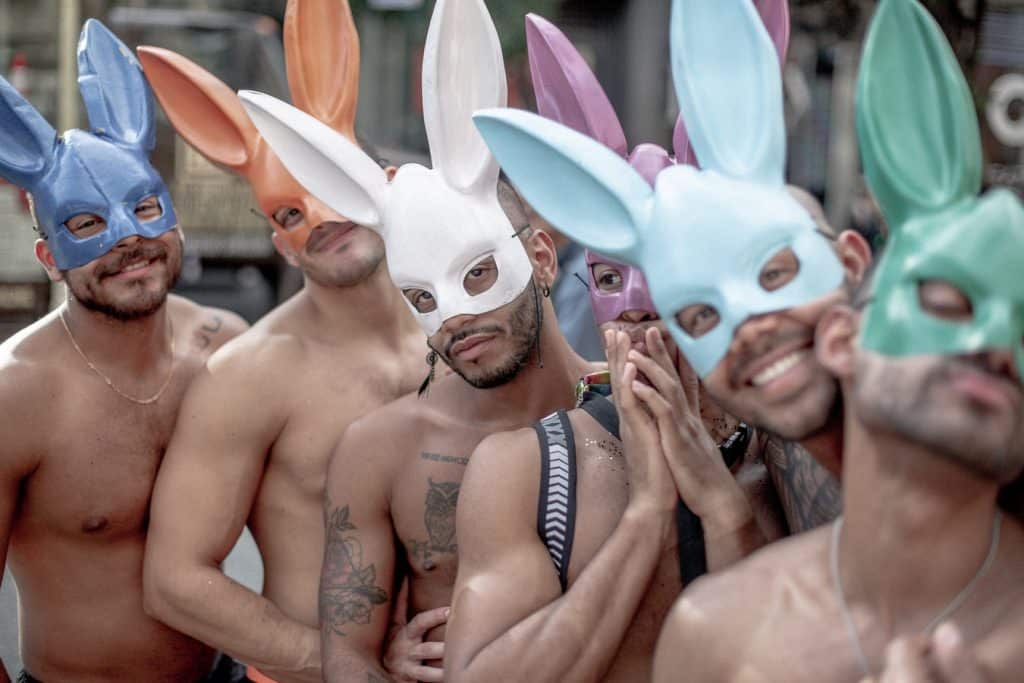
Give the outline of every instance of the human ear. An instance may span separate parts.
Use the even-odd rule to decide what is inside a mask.
[[[542,230],[534,229],[524,245],[533,266],[536,280],[541,285],[552,286],[558,276],[558,266],[557,249],[550,235]]]
[[[848,306],[840,304],[832,307],[821,318],[816,328],[815,341],[815,354],[819,363],[838,379],[843,380],[851,378],[854,370],[855,345],[859,329],[859,312]]]
[[[46,240],[41,239],[37,239],[34,246],[35,255],[37,260],[45,270],[50,280],[54,282],[59,282],[65,279],[57,266],[51,250]]]
[[[873,258],[869,244],[861,234],[853,230],[845,230],[837,237],[835,250],[842,264],[847,282],[855,286],[861,282],[865,274],[872,264]]]

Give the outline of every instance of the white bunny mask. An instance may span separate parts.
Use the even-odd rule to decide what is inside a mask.
[[[427,37],[423,67],[423,103],[426,128],[434,169],[412,164],[401,167],[391,182],[381,168],[351,141],[301,110],[264,94],[246,91],[239,94],[254,123],[291,174],[315,196],[336,211],[383,235],[391,278],[399,289],[421,289],[433,295],[437,308],[422,314],[409,305],[427,336],[433,336],[448,319],[460,315],[480,315],[509,304],[525,290],[533,274],[532,263],[496,196],[499,167],[471,121],[476,109],[506,106],[507,86],[498,35],[482,0],[437,0]],[[490,256],[498,267],[497,281],[487,290],[472,296],[463,285],[468,272]]]

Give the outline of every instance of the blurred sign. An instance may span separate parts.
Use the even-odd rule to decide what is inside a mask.
[[[176,138],[174,182],[172,186],[175,208],[186,236],[186,246],[193,252],[203,256],[250,259],[270,257],[274,252],[270,237],[271,231],[266,219],[259,211],[246,181],[213,165],[180,138]]]
[[[979,58],[974,80],[975,92],[979,100],[986,165],[985,180],[987,184],[1013,187],[1024,197],[1024,5],[989,9],[983,18]]]

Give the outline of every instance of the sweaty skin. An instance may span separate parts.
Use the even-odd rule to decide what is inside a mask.
[[[327,543],[321,580],[321,618],[325,681],[385,680],[380,663],[397,582],[405,572],[410,582],[408,617],[450,604],[457,568],[455,515],[462,479],[474,448],[489,434],[522,427],[560,408],[572,406],[575,381],[593,368],[569,348],[557,327],[550,301],[529,286],[517,300],[490,313],[448,319],[432,340],[444,351],[444,340],[464,330],[498,327],[502,329],[481,347],[464,352],[467,359],[455,358],[456,368],[471,373],[499,366],[514,344],[510,324],[518,307],[525,306],[531,317],[538,302],[543,312],[538,348],[544,367],[533,350],[511,380],[491,389],[476,389],[454,372],[435,380],[423,396],[409,395],[356,421],[345,433],[337,447],[328,472],[326,513]],[[543,284],[552,282],[558,265],[554,248],[548,235],[536,230],[523,241],[534,264],[534,278]],[[423,660],[434,669],[428,675],[437,676],[443,651],[437,643],[426,643]],[[426,635],[428,641],[443,641],[445,628],[435,628]],[[419,680],[442,680],[425,676]]]
[[[208,360],[189,391],[154,492],[150,539],[146,555],[146,605],[152,615],[282,682],[320,680],[317,587],[324,546],[322,503],[328,459],[344,428],[361,415],[414,389],[422,376],[423,338],[382,265],[382,245],[377,235],[363,228],[324,224],[314,229],[304,253],[284,252],[306,274],[305,288]],[[247,524],[264,560],[264,580],[262,596],[228,579],[219,566]]]
[[[162,682],[198,681],[208,673],[215,652],[146,615],[143,609],[142,566],[152,485],[169,441],[182,396],[211,353],[246,326],[231,312],[201,307],[173,295],[146,322],[117,323],[76,306],[67,313],[70,326],[92,362],[124,392],[138,397],[154,395],[168,374],[165,322],[174,330],[174,376],[157,403],[140,407],[115,394],[86,364],[71,343],[55,311],[0,345],[0,407],[6,423],[0,454],[0,563],[6,559],[19,590],[21,655],[25,669],[43,681],[97,683],[121,681]],[[0,680],[8,680],[0,666]]]
[[[911,357],[892,360],[871,352],[854,351],[857,332],[856,313],[841,306],[827,316],[819,330],[818,355],[841,381],[845,404],[843,486],[845,506],[838,561],[843,593],[873,675],[892,682],[901,662],[884,659],[887,649],[919,634],[980,571],[991,544],[1000,478],[985,469],[980,438],[972,443],[972,435],[985,434],[987,451],[1002,453],[1001,467],[1020,469],[1022,462],[1021,375],[1009,350],[988,351],[971,357]],[[842,618],[830,564],[832,525],[770,546],[725,573],[699,581],[685,593],[665,624],[655,666],[655,682],[675,680],[679,667],[687,666],[696,681],[859,681],[864,674]],[[962,635],[962,644],[989,683],[1018,681],[1024,659],[1018,639],[1024,623],[1024,597],[1020,569],[1024,560],[1024,529],[1016,519],[1004,514],[995,561],[966,600],[949,618]],[[927,445],[913,430],[927,423],[929,435],[938,427],[960,431],[942,444]],[[981,402],[976,396],[993,396],[997,391],[1008,400]],[[741,653],[728,645],[744,643]],[[988,395],[975,388],[985,384]]]
[[[762,466],[759,486],[752,476],[739,486],[721,462],[715,445],[730,435],[716,435],[703,442],[704,454],[693,439],[672,451],[671,466],[655,430],[644,424],[637,426],[636,401],[630,388],[617,379],[631,346],[647,346],[622,333],[609,354],[616,394],[627,392],[626,406],[619,406],[624,442],[605,431],[594,418],[579,408],[569,413],[577,454],[577,495],[575,532],[565,594],[560,588],[557,572],[536,527],[540,466],[539,442],[533,428],[495,436],[478,446],[466,477],[459,526],[460,571],[455,591],[446,666],[449,681],[518,680],[545,681],[580,680],[629,681],[648,679],[658,630],[681,587],[674,504],[681,496],[701,517],[706,537],[708,570],[718,570],[762,544],[765,540],[751,507],[763,512],[771,508],[771,501],[747,502],[744,491],[771,492]],[[649,507],[643,470],[636,459],[654,451],[666,463],[664,475],[671,483],[678,469],[686,481],[671,485],[658,506]],[[665,364],[656,386],[669,377],[683,399],[677,366],[672,363],[657,329],[639,334],[656,345],[655,355]],[[686,396],[687,418],[712,435],[718,420],[698,419],[692,392]],[[777,535],[782,534],[777,517],[762,525]],[[638,440],[636,432],[646,430],[653,440]],[[655,361],[648,359],[647,369],[653,373]]]

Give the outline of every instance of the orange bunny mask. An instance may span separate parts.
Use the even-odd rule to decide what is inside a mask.
[[[279,238],[297,252],[302,252],[313,229],[326,222],[349,222],[313,196],[291,176],[255,128],[234,91],[203,68],[179,54],[161,48],[142,46],[137,51],[148,81],[175,129],[190,145],[215,164],[247,178],[258,203]],[[284,42],[288,81],[294,104],[355,142],[354,125],[358,97],[359,75],[359,47],[358,36],[347,0],[288,0],[284,26]],[[283,207],[301,210],[305,220],[288,230],[273,217]]]

